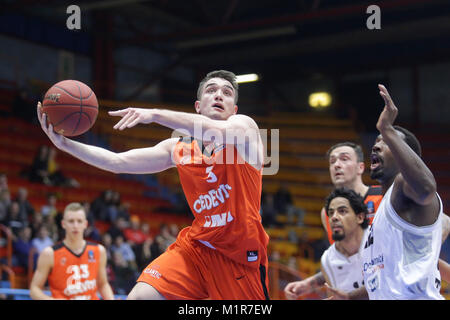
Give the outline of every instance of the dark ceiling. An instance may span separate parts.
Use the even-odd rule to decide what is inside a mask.
[[[177,65],[181,65],[201,71],[220,65],[240,73],[253,71],[268,76],[282,75],[287,79],[319,73],[334,75],[360,70],[386,68],[425,62],[450,59],[450,4],[448,0],[402,0],[376,1],[346,0],[342,1],[324,0],[292,0],[288,1],[248,0],[209,1],[205,0],[174,1],[170,0],[117,0],[105,1],[24,0],[20,1],[4,1],[3,10],[54,20],[64,21],[67,17],[65,10],[68,5],[74,3],[80,6],[83,14],[83,30],[101,37],[91,21],[100,14],[108,16],[111,21],[115,47],[134,45],[155,50],[167,56]],[[381,9],[381,30],[370,30],[365,26],[370,14],[366,13],[367,6],[377,4]]]

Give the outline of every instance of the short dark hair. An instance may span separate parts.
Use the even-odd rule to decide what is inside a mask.
[[[330,147],[326,154],[327,159],[329,159],[329,157],[332,151],[337,148],[340,147],[346,146],[351,147],[354,151],[357,157],[358,162],[364,162],[364,154],[361,146],[353,142],[347,141],[345,142],[338,143]]]
[[[328,196],[325,201],[325,211],[328,217],[329,205],[334,198],[341,197],[345,198],[349,201],[350,205],[355,213],[355,214],[364,213],[364,221],[360,224],[363,229],[365,229],[369,226],[368,211],[367,206],[365,205],[363,197],[361,196],[353,190],[345,187],[341,187],[333,190]]]
[[[413,133],[406,129],[400,126],[396,125],[394,125],[394,129],[404,134],[405,137],[404,140],[413,151],[420,157],[422,156],[422,149],[419,141],[415,135]]]
[[[237,81],[236,75],[232,72],[224,70],[217,70],[215,71],[209,72],[201,81],[198,88],[197,93],[197,99],[200,100],[203,90],[203,88],[206,82],[213,78],[221,78],[226,80],[230,82],[233,87],[235,91],[235,96],[234,100],[235,104],[237,103],[238,99],[238,91],[239,87]]]

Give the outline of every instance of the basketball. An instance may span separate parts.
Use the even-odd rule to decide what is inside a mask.
[[[55,132],[67,136],[77,136],[82,134],[89,130],[95,122],[98,114],[98,102],[95,94],[88,85],[76,80],[65,80],[57,83],[50,88],[46,93],[43,100],[43,113],[46,113],[48,121],[53,125]]]

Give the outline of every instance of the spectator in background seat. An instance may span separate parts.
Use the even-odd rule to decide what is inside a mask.
[[[36,248],[38,254],[39,254],[43,251],[42,250],[49,246],[51,246],[55,243],[49,235],[49,231],[48,228],[44,223],[39,229],[38,233],[36,237],[32,239],[32,244],[34,248]]]
[[[293,201],[292,196],[287,186],[283,183],[275,194],[274,199],[275,207],[280,215],[287,215],[289,224],[296,222],[297,226],[302,226],[303,224],[304,210],[298,207],[296,207]]]
[[[46,185],[51,185],[51,182],[49,178],[48,166],[49,148],[47,145],[41,145],[39,148],[37,153],[33,160],[32,166],[31,166],[29,174],[29,179],[31,182],[42,183]]]
[[[35,209],[34,208],[28,200],[28,191],[26,188],[20,187],[17,194],[16,201],[18,202],[19,206],[19,214],[22,220],[28,221],[31,218],[34,213]]]
[[[17,201],[13,201],[12,200],[11,205],[9,208],[9,212],[7,220],[7,227],[9,227],[12,232],[13,240],[13,241],[17,239],[20,228],[21,229],[27,226],[28,226],[28,222],[26,219],[22,219],[20,216],[20,209],[19,205]]]
[[[28,270],[29,255],[31,250],[33,246],[31,241],[32,231],[30,227],[23,227],[18,231],[18,235],[17,239],[13,243],[13,264],[17,265],[24,268]]]

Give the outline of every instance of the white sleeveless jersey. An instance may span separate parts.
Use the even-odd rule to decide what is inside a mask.
[[[321,263],[323,270],[326,274],[330,282],[331,286],[340,290],[347,292],[349,292],[363,286],[363,277],[361,267],[361,252],[368,234],[368,228],[364,232],[361,242],[361,247],[357,253],[349,257],[345,256],[336,249],[336,242],[327,249],[323,254],[321,258]]]
[[[440,204],[440,215],[434,224],[428,226],[418,227],[407,222],[398,216],[391,203],[392,185],[386,193],[378,209],[369,231],[368,238],[364,241],[364,246],[362,250],[363,274],[366,289],[371,300],[385,300],[444,299],[439,292],[441,280],[438,264],[442,238],[442,203],[440,198],[437,194]]]

